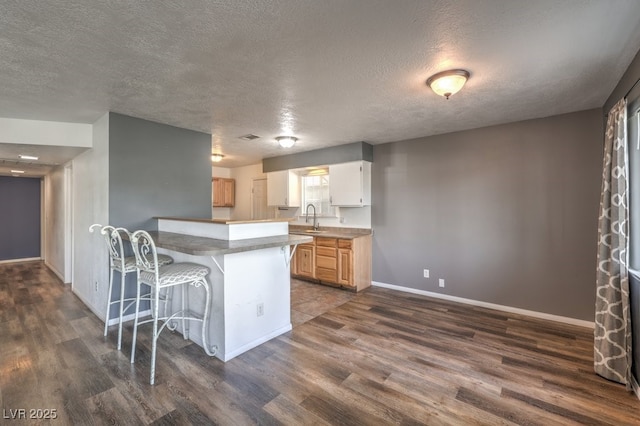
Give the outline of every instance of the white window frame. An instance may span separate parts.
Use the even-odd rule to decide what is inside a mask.
[[[301,206],[301,217],[306,217],[307,206],[310,204],[314,205],[316,209],[316,217],[331,218],[337,217],[337,208],[330,204],[329,184],[330,180],[329,173],[321,175],[313,175],[309,174],[301,176],[301,197],[302,201]],[[318,181],[320,188],[318,188],[315,195],[308,195],[309,182],[313,180]],[[312,214],[313,209],[309,209],[309,213]],[[312,186],[317,188],[317,184]]]

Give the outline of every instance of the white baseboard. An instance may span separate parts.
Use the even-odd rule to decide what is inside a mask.
[[[215,357],[217,357],[223,361],[226,362],[239,355],[265,342],[282,334],[292,330],[292,326],[290,322],[288,325],[280,328],[260,338],[250,342],[240,347],[228,352],[222,353],[216,353]]]
[[[24,262],[35,261],[39,261],[43,259],[39,257],[34,257],[32,258],[10,259],[6,260],[0,260],[0,264],[13,263]]]
[[[58,271],[54,266],[45,260],[44,262],[45,266],[59,278],[63,283],[68,284],[70,283],[65,283],[65,280],[63,274]]]
[[[72,291],[74,295],[80,299],[86,307],[90,309],[90,311],[100,319],[103,319],[102,314],[102,313],[97,310],[97,308],[90,303],[78,292],[72,287]]]
[[[133,321],[135,317],[135,313],[131,313],[123,316],[123,323],[125,323],[129,321]],[[139,313],[139,317],[151,316],[151,309],[147,309],[149,310],[142,311]],[[119,319],[118,317],[114,317],[109,320],[109,326],[111,326],[119,323]]]
[[[389,284],[373,281],[371,285],[415,294],[456,302],[493,309],[537,318],[559,322],[567,324],[585,327],[594,329],[595,324],[593,322],[567,317],[528,310],[469,299],[443,294]]]

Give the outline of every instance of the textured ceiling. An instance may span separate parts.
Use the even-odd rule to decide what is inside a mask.
[[[0,117],[92,123],[107,110],[212,134],[214,149],[224,153],[223,168],[255,163],[265,157],[360,141],[375,144],[581,110],[602,106],[640,47],[640,0],[461,0],[453,1],[401,0],[284,0],[280,1],[238,0],[143,1],[63,0],[56,1],[22,0],[2,2],[0,17]],[[448,101],[430,92],[424,81],[433,73],[452,68],[466,68],[472,75],[464,89]],[[291,133],[300,139],[290,151],[278,147],[274,137]],[[251,132],[262,138],[247,142],[238,138]]]

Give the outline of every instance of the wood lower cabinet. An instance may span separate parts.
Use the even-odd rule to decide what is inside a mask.
[[[213,202],[213,207],[234,207],[235,203],[235,179],[219,178],[212,178]]]
[[[315,237],[313,244],[304,244],[299,246],[292,261],[291,268],[292,275],[298,278],[317,281],[324,284],[337,285],[359,291],[371,285],[371,235],[363,235],[353,238],[341,238]],[[309,260],[310,256],[314,261],[312,266]],[[313,275],[308,269],[313,269]]]
[[[316,278],[322,281],[333,283],[337,283],[337,270],[338,266],[337,261],[337,239],[335,238],[315,237],[316,253]]]
[[[294,255],[294,259],[291,263],[292,269],[292,274],[302,277],[307,278],[315,279],[315,244],[303,244],[298,246]]]
[[[351,249],[344,249],[340,248],[342,249],[338,249],[338,271],[339,273],[337,279],[338,284],[349,286],[354,286],[353,273],[352,265],[353,263],[353,253]]]

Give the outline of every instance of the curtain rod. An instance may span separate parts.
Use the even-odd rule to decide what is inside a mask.
[[[636,81],[626,93],[626,94],[622,97],[626,99],[627,97],[640,82],[640,78],[636,80]],[[603,112],[603,116],[606,117],[608,116],[608,112]]]
[[[626,93],[624,96],[624,98],[628,98],[627,97],[631,92],[638,84],[640,82],[640,78],[639,78]]]

